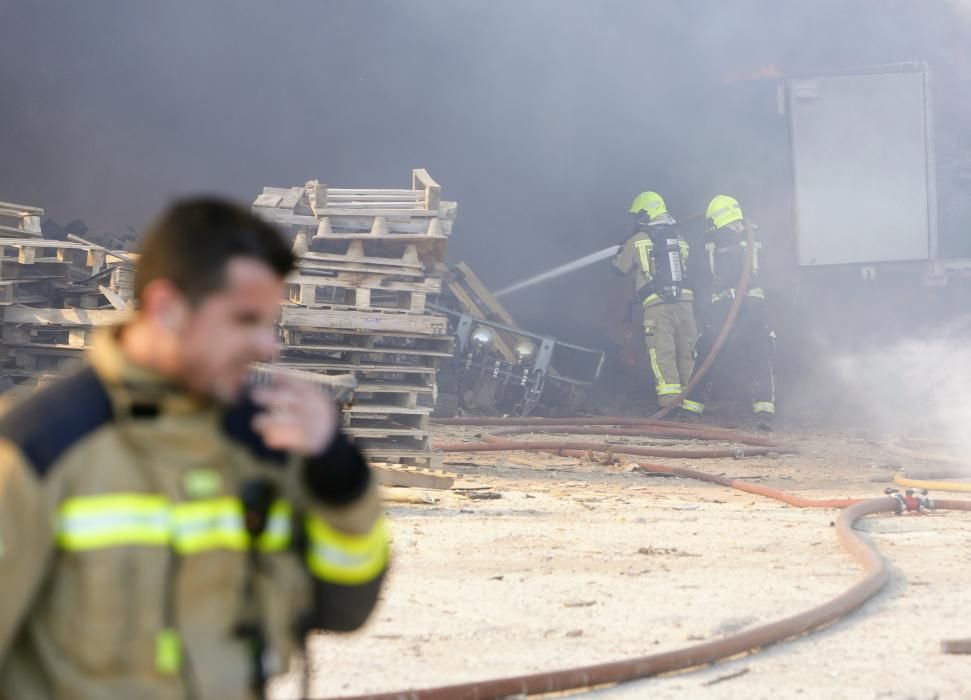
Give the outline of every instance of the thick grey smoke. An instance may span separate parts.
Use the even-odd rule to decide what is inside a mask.
[[[294,185],[311,178],[341,186],[402,186],[412,167],[427,167],[461,208],[449,255],[468,261],[494,289],[618,242],[629,233],[628,205],[637,191],[661,191],[679,219],[699,211],[716,191],[735,192],[784,256],[789,243],[784,121],[775,112],[774,76],[927,59],[939,78],[939,140],[948,155],[969,149],[966,77],[971,60],[968,22],[954,20],[959,7],[949,0],[914,2],[907,0],[720,1],[568,0],[357,0],[262,2],[251,0],[148,4],[103,0],[11,0],[0,7],[0,198],[43,206],[61,223],[77,217],[96,230],[122,231],[126,225],[139,227],[171,197],[188,192],[219,192],[250,201],[263,185]],[[512,311],[531,328],[602,342],[607,264],[516,296]]]

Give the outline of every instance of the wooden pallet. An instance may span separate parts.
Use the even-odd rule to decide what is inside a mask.
[[[328,278],[293,275],[288,279],[286,289],[288,302],[309,308],[424,314],[428,291],[397,287],[392,283],[385,287],[354,287],[341,284],[331,284]],[[438,285],[432,279],[433,284],[424,284],[423,287],[435,289]]]
[[[22,304],[45,303],[51,298],[54,278],[37,277],[33,278],[4,280],[0,281],[0,305]]]
[[[360,273],[338,272],[331,274],[307,274],[302,270],[287,277],[287,300],[301,305],[337,308],[374,309],[396,310],[414,313],[424,313],[426,299],[429,294],[438,294],[441,289],[441,280],[432,278],[412,280],[401,280],[379,273]]]
[[[374,189],[330,188],[316,180],[307,181],[303,187],[279,188],[266,187],[253,206],[287,209],[301,213],[311,212],[319,217],[335,210],[368,211],[373,210],[384,211],[389,210],[422,211],[427,212],[437,210],[440,204],[440,187],[424,169],[414,169],[412,173],[412,189]]]
[[[425,275],[424,265],[419,256],[417,246],[413,244],[391,243],[380,245],[370,242],[366,245],[364,241],[341,241],[326,245],[315,245],[313,250],[310,249],[310,242],[305,233],[298,233],[295,237],[293,245],[294,252],[298,257],[298,268],[309,270],[320,269],[335,272],[341,271],[392,275],[404,278],[421,277]]]
[[[81,368],[84,362],[83,348],[55,348],[23,345],[25,346],[7,346],[5,350],[7,357],[11,359],[14,367],[23,370],[49,373],[64,374]]]
[[[0,332],[0,336],[4,345],[28,346],[63,349],[68,348],[80,349],[90,346],[94,330],[90,328],[80,327],[38,326],[17,325],[10,323],[4,323]]]
[[[331,188],[314,180],[308,182],[302,187],[280,188],[266,187],[253,203],[253,211],[266,220],[284,226],[287,230],[306,237],[311,245],[353,242],[374,244],[408,243],[414,245],[419,258],[426,264],[444,259],[445,244],[451,232],[457,209],[455,202],[441,202],[439,185],[422,169],[412,171],[412,189],[351,189]]]

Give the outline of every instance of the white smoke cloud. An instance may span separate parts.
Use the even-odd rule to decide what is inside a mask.
[[[825,381],[834,381],[844,399],[842,408],[851,410],[849,419],[895,438],[912,436],[942,440],[953,445],[954,453],[971,460],[971,317],[964,317],[949,324],[930,337],[899,339],[886,346],[833,358]]]

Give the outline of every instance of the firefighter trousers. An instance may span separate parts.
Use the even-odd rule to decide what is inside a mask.
[[[724,376],[739,379],[747,388],[754,413],[775,413],[775,390],[772,363],[775,347],[775,335],[768,326],[765,316],[764,300],[756,298],[746,298],[743,302],[731,332],[711,369],[683,402],[682,409],[699,414],[703,412],[715,381]],[[698,342],[698,366],[705,361],[726,319],[733,301],[729,298],[713,302],[707,324]]]
[[[697,332],[692,300],[656,303],[644,308],[644,328],[646,345],[654,378],[658,401],[661,406],[666,406],[673,402],[682,390],[682,386],[688,382],[694,367]]]

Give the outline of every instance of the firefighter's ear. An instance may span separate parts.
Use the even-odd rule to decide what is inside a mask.
[[[178,332],[184,323],[188,309],[184,295],[175,286],[170,280],[160,278],[151,281],[142,291],[140,314],[170,332]]]

